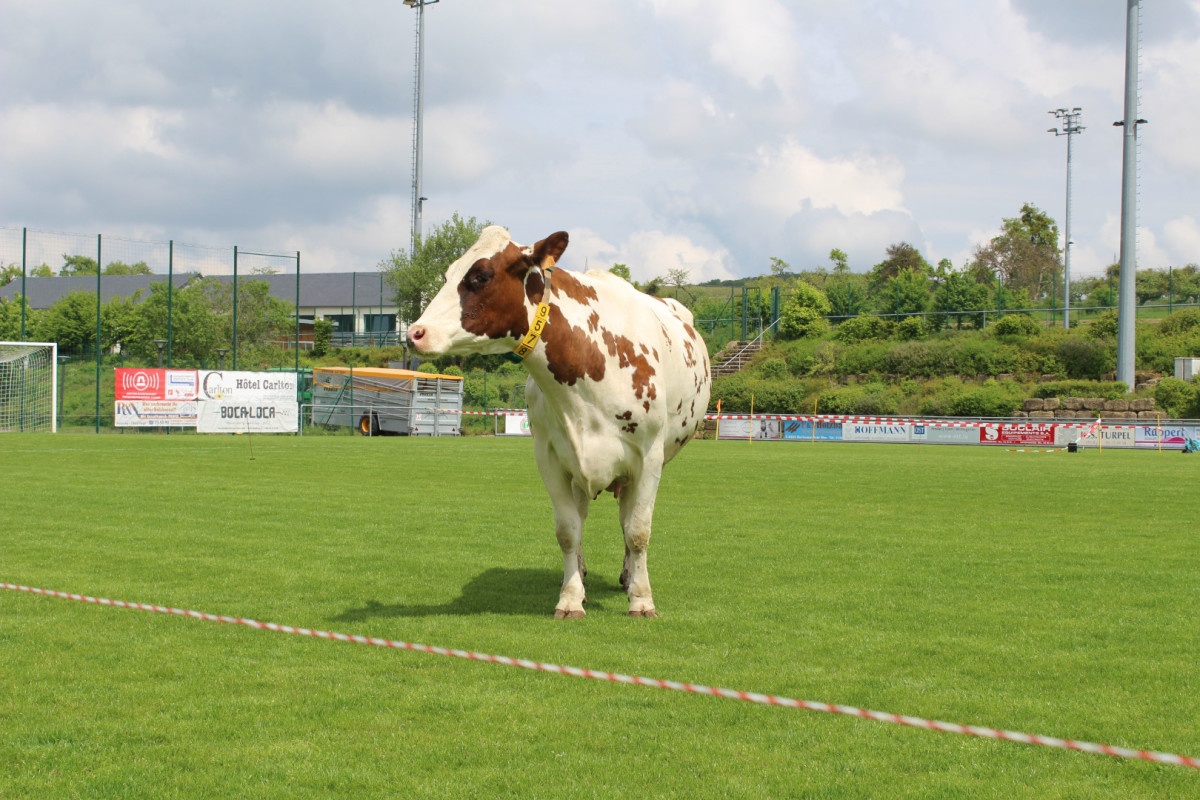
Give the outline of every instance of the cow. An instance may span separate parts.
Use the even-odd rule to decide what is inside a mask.
[[[621,277],[599,269],[578,274],[554,266],[568,246],[568,233],[559,231],[530,246],[516,245],[505,228],[489,225],[467,252],[448,266],[442,287],[407,333],[414,349],[422,355],[515,353],[527,369],[526,397],[538,468],[553,505],[556,534],[564,559],[564,574],[555,619],[584,618],[586,569],[581,546],[582,529],[591,501],[607,490],[617,498],[626,551],[620,582],[628,593],[630,617],[657,617],[646,563],[652,518],[663,466],[702,428],[712,388],[707,347],[693,326],[693,315],[678,302],[641,293]]]

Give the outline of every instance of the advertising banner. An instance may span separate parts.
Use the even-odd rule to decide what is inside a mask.
[[[1074,442],[1085,448],[1096,448],[1101,446],[1105,448],[1135,448],[1135,427],[1113,426],[1100,428],[1102,439],[1098,439],[1096,432],[1090,432],[1084,435],[1090,428],[1067,425],[1058,425],[1055,435],[1055,443],[1061,447]]]
[[[119,427],[155,427],[168,426],[191,427],[196,425],[196,403],[198,379],[196,370],[186,370],[143,368],[116,368],[115,373],[115,391],[114,424]]]
[[[829,441],[842,441],[842,423],[838,421],[826,421],[820,420],[816,421],[814,430],[814,422],[809,420],[795,420],[783,422],[783,438],[788,440]]]
[[[1186,438],[1197,438],[1197,429],[1192,426],[1170,425],[1138,425],[1135,429],[1135,446],[1139,448],[1155,448],[1170,449],[1182,449]]]
[[[197,430],[202,433],[295,433],[298,429],[297,374],[290,372],[199,371],[199,394],[197,402]]]
[[[119,427],[196,427],[196,400],[183,401],[152,400],[115,400],[114,423]]]
[[[842,440],[847,441],[870,442],[907,443],[911,441],[911,426],[906,424],[857,423],[842,423]]]
[[[503,416],[504,424],[500,435],[510,435],[527,436],[531,435],[528,418],[527,414],[510,414]]]
[[[750,439],[752,434],[754,439],[780,439],[780,421],[769,419],[723,419],[719,423],[720,439]]]
[[[912,428],[911,440],[915,443],[930,444],[978,444],[980,437],[978,429],[974,427],[946,426],[934,426],[914,424]]]
[[[1055,445],[1055,424],[1018,423],[1016,424],[1004,424],[984,425],[979,428],[978,440],[980,444],[1021,445]]]

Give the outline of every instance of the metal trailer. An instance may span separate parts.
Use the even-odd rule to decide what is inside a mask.
[[[387,368],[316,367],[313,371],[311,422],[315,425],[355,427],[364,435],[394,434],[398,435],[453,436],[460,435],[463,383],[463,377]]]

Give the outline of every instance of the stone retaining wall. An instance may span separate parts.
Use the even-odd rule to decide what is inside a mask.
[[[1116,399],[1069,397],[1067,398],[1032,398],[1024,400],[1021,409],[1014,412],[1012,416],[1020,418],[1049,419],[1093,419],[1099,416],[1106,420],[1129,419],[1133,420],[1158,419],[1164,415],[1155,408],[1155,400],[1151,398]]]

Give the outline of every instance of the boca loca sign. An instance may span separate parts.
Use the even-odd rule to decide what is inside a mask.
[[[200,390],[197,405],[197,431],[203,433],[256,433],[297,432],[299,419],[296,399],[297,377],[295,373],[263,373],[236,371],[201,371],[199,377]]]

